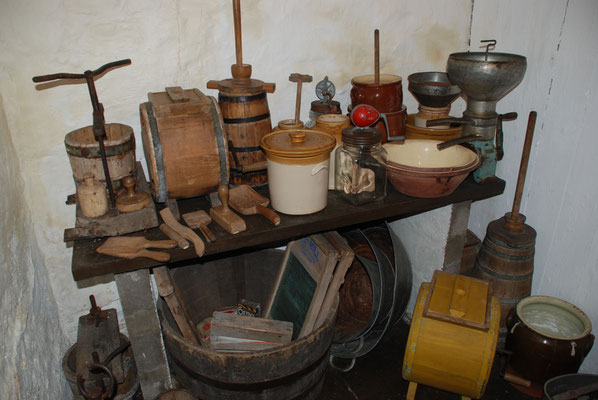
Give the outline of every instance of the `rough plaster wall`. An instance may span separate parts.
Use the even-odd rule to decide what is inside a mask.
[[[85,86],[69,85],[38,91],[30,80],[32,76],[58,72],[81,72],[117,59],[132,58],[132,65],[109,73],[95,82],[101,100],[104,105],[107,122],[119,122],[133,126],[138,143],[137,156],[144,163],[140,137],[138,104],[146,100],[148,91],[161,91],[167,86],[197,87],[211,96],[218,93],[205,89],[207,80],[230,78],[230,65],[235,62],[231,2],[227,1],[173,1],[109,0],[101,2],[74,0],[38,0],[27,2],[7,0],[0,7],[0,46],[3,56],[0,60],[0,91],[12,101],[6,103],[6,114],[24,178],[26,199],[31,210],[33,224],[60,311],[60,323],[67,337],[74,343],[78,316],[88,312],[88,294],[94,293],[100,306],[120,308],[114,282],[80,289],[73,281],[70,270],[71,251],[61,241],[63,229],[74,225],[74,207],[64,205],[65,196],[75,191],[63,142],[65,133],[91,123],[91,108]],[[448,53],[465,50],[468,42],[471,0],[461,0],[443,4],[433,0],[381,0],[367,3],[340,1],[261,1],[242,1],[243,49],[244,61],[253,66],[253,77],[278,84],[276,93],[268,96],[273,122],[293,116],[296,86],[288,81],[289,73],[296,72],[314,75],[314,83],[303,86],[301,119],[308,120],[308,103],[315,99],[314,84],[326,75],[337,85],[337,98],[345,110],[349,100],[350,78],[373,72],[373,30],[379,27],[381,34],[381,72],[404,76],[423,70],[443,70]],[[404,85],[405,102],[411,111],[417,106]]]
[[[497,174],[508,181],[504,196],[473,205],[470,226],[482,239],[488,222],[502,215],[511,208],[529,110],[538,110],[538,118],[521,210],[527,217],[527,223],[538,231],[532,294],[555,296],[575,304],[589,316],[594,326],[598,326],[598,293],[595,288],[598,281],[598,209],[596,205],[598,189],[595,183],[595,170],[598,165],[596,127],[598,123],[598,78],[596,72],[598,53],[594,40],[598,35],[598,3],[590,0],[514,1],[475,2],[473,16],[472,47],[482,39],[491,37],[498,40],[497,50],[525,55],[528,59],[528,69],[522,84],[498,103],[499,112],[518,111],[518,122],[505,124],[505,159],[500,162]],[[582,365],[581,371],[598,374],[598,350],[593,349]]]
[[[31,227],[31,218],[23,193],[23,183],[17,158],[5,117],[2,98],[0,96],[0,158],[4,166],[0,170],[0,185],[2,192],[0,199],[0,278],[0,331],[3,335],[0,345],[0,399],[66,398],[70,391],[62,374],[60,365],[62,356],[67,346],[65,338],[58,326],[58,310],[53,297],[42,256]],[[44,394],[52,394],[47,398]]]
[[[443,267],[444,255],[449,228],[452,205],[425,213],[395,221],[388,224],[401,240],[411,261],[413,274],[413,284],[409,302],[406,308],[405,315],[405,320],[411,320],[412,314],[417,298],[418,290],[422,282],[430,282],[434,271]]]

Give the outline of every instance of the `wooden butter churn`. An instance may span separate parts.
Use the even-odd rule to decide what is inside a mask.
[[[233,6],[235,37],[236,63],[231,66],[232,78],[218,81],[214,80],[207,81],[207,89],[219,89],[218,103],[221,109],[226,133],[228,138],[229,150],[232,157],[232,164],[230,178],[231,184],[243,184],[258,185],[267,182],[266,163],[266,158],[260,147],[261,138],[272,131],[272,126],[266,93],[273,93],[275,89],[275,83],[268,83],[251,78],[252,69],[250,64],[243,64],[242,55],[241,23],[240,0],[233,0]]]

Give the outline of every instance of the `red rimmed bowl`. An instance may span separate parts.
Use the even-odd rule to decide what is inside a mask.
[[[388,143],[383,146],[387,153],[387,175],[390,182],[395,189],[401,193],[414,197],[427,198],[433,198],[446,196],[454,192],[464,179],[480,165],[480,159],[475,152],[463,146],[455,146],[439,151],[436,146],[442,141],[421,139],[408,139],[403,143]]]

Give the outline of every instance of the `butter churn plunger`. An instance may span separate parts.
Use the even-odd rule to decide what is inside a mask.
[[[225,129],[229,142],[229,148],[234,164],[231,168],[230,183],[257,185],[266,183],[267,179],[266,164],[266,158],[260,147],[261,138],[272,131],[272,126],[266,94],[275,92],[275,84],[251,78],[252,68],[250,64],[244,64],[242,57],[241,17],[240,0],[233,0],[234,29],[235,33],[236,64],[231,65],[232,79],[216,80],[207,81],[207,89],[219,89],[218,103],[221,109]]]
[[[502,121],[517,119],[517,114],[513,112],[499,115],[496,111],[497,102],[520,83],[525,75],[527,64],[526,57],[519,55],[506,53],[490,52],[496,44],[496,40],[485,40],[481,42],[486,44],[486,50],[482,52],[468,52],[454,53],[450,55],[447,64],[447,72],[449,81],[457,85],[467,97],[467,105],[462,118],[443,118],[426,121],[428,127],[452,123],[463,125],[462,136],[439,145],[439,149],[455,144],[469,142],[474,148],[481,160],[480,167],[473,173],[475,181],[479,183],[495,176],[496,164],[503,156],[503,140]]]
[[[38,83],[52,81],[62,79],[85,79],[88,88],[93,109],[93,133],[95,140],[99,143],[100,155],[102,162],[106,186],[107,186],[111,208],[114,209],[116,202],[109,171],[104,141],[107,137],[106,131],[103,105],[99,101],[94,82],[94,78],[113,68],[121,66],[130,65],[131,61],[130,58],[105,64],[94,71],[88,70],[81,74],[69,73],[59,73],[41,76],[32,77],[33,82]]]
[[[278,123],[277,129],[283,130],[298,129],[302,129],[306,126],[300,119],[301,98],[302,88],[302,83],[307,83],[312,82],[313,76],[296,73],[291,73],[289,77],[289,81],[297,83],[296,101],[295,108],[295,115],[294,119],[287,119],[283,120]]]

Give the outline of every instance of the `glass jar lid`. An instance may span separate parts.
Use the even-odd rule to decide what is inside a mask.
[[[376,128],[369,127],[361,128],[354,127],[345,128],[342,132],[342,142],[349,145],[358,146],[373,146],[381,143],[382,134],[380,130]]]

